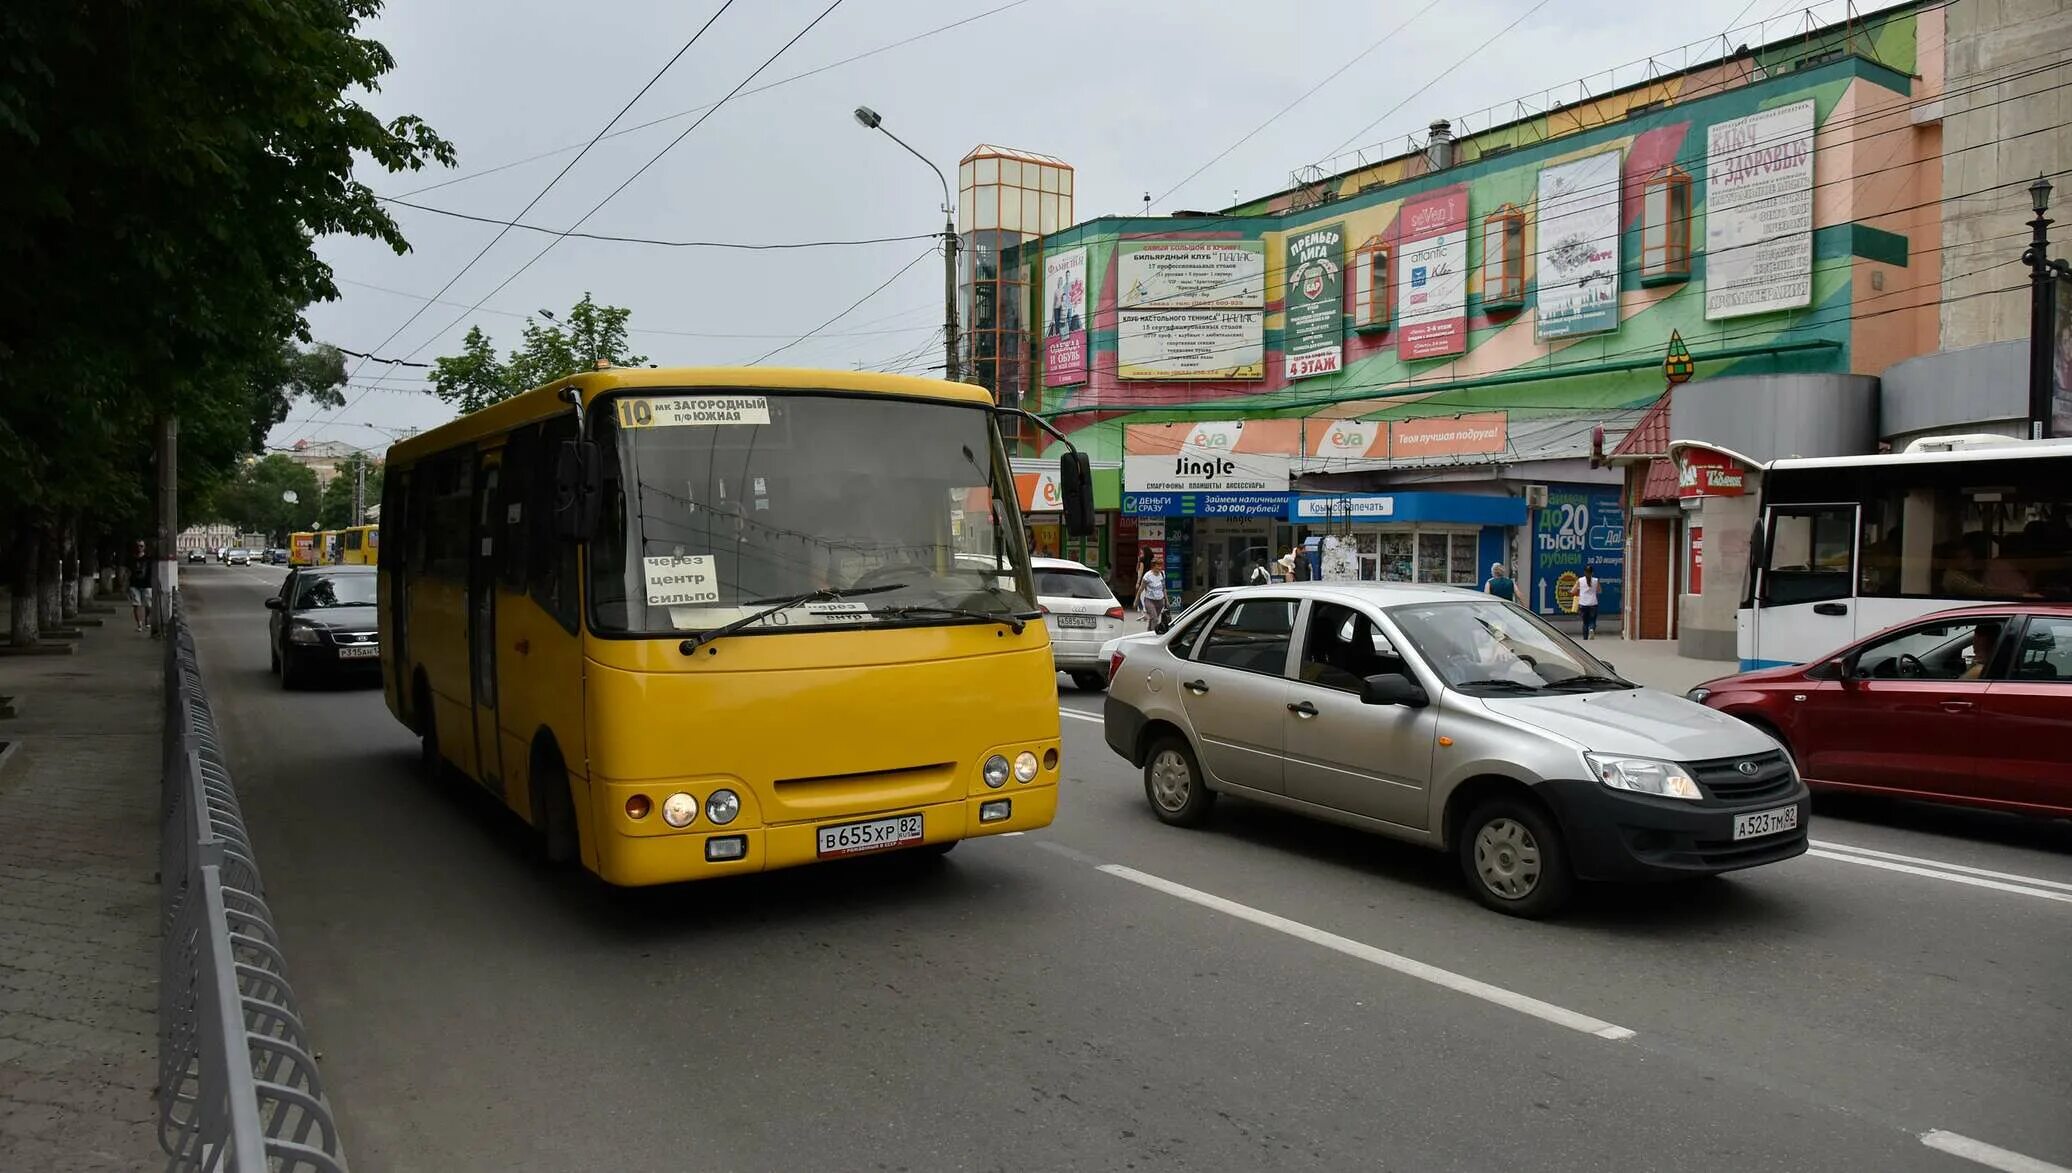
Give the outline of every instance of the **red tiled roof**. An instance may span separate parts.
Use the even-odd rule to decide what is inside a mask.
[[[1665,392],[1642,416],[1633,428],[1609,454],[1608,460],[1633,459],[1668,456],[1670,440],[1669,417],[1670,393]]]
[[[1679,494],[1679,484],[1676,470],[1673,463],[1665,457],[1656,457],[1649,460],[1646,474],[1640,496],[1640,503],[1645,504],[1677,501]]]

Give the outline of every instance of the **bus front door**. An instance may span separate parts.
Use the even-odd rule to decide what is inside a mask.
[[[1743,668],[1809,662],[1851,642],[1856,636],[1856,568],[1859,507],[1856,503],[1777,506],[1768,511],[1755,599],[1753,644]]]
[[[497,647],[495,612],[499,547],[502,536],[501,519],[492,515],[498,511],[501,452],[484,452],[479,455],[471,514],[475,521],[469,547],[468,616],[472,690],[473,740],[481,784],[501,796],[505,791],[505,773],[501,767],[498,728]]]

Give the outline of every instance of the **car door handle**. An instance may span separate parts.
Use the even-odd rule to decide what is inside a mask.
[[[1966,700],[1946,699],[1939,703],[1944,711],[1952,713],[1970,711],[1975,707],[1974,702]]]
[[[1318,715],[1318,711],[1311,702],[1304,701],[1299,703],[1291,703],[1286,706],[1289,712],[1296,714],[1299,718],[1308,719],[1313,718]]]
[[[1196,694],[1202,694],[1209,691],[1209,687],[1205,681],[1201,680],[1196,680],[1183,683],[1183,687]]]
[[[1829,616],[1844,616],[1849,613],[1846,604],[1830,602],[1815,604],[1814,611],[1817,615]]]

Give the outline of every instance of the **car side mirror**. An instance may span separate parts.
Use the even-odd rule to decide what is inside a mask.
[[[1085,453],[1074,450],[1066,452],[1061,458],[1059,483],[1063,502],[1063,518],[1068,535],[1077,538],[1093,536],[1096,531],[1095,506],[1090,458]]]
[[[1399,673],[1386,673],[1364,678],[1361,693],[1361,703],[1378,706],[1397,705],[1413,708],[1421,708],[1429,705],[1429,697],[1425,690],[1406,675]]]
[[[601,466],[596,445],[588,440],[563,441],[558,447],[555,468],[554,522],[557,536],[566,541],[586,541],[596,529],[602,495]]]
[[[285,600],[277,596],[266,598],[264,602],[267,609],[276,611],[285,609]]]
[[[1615,665],[1611,662],[1600,658],[1599,661],[1605,668],[1615,673],[1616,671]]]
[[[1845,679],[1845,674],[1841,659],[1831,659],[1813,665],[1805,670],[1804,674],[1808,679],[1824,681]]]

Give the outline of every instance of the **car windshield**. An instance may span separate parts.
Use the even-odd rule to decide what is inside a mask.
[[[1037,597],[1103,600],[1111,598],[1111,593],[1104,579],[1096,572],[1089,570],[1055,569],[1039,569],[1034,572]]]
[[[371,574],[304,576],[298,584],[294,609],[303,610],[342,606],[373,605],[376,601],[376,576]]]
[[[1398,605],[1387,611],[1421,658],[1451,687],[1469,692],[1567,691],[1585,687],[1623,687],[1613,670],[1559,632],[1521,608],[1492,598]]]
[[[980,406],[821,392],[711,391],[620,395],[602,401],[595,433],[605,457],[603,518],[590,552],[592,624],[598,631],[659,634],[710,630],[795,598],[747,630],[819,628],[862,622],[972,622],[972,617],[940,613],[945,608],[994,615],[1028,615],[1035,611],[1011,473],[991,414]]]

